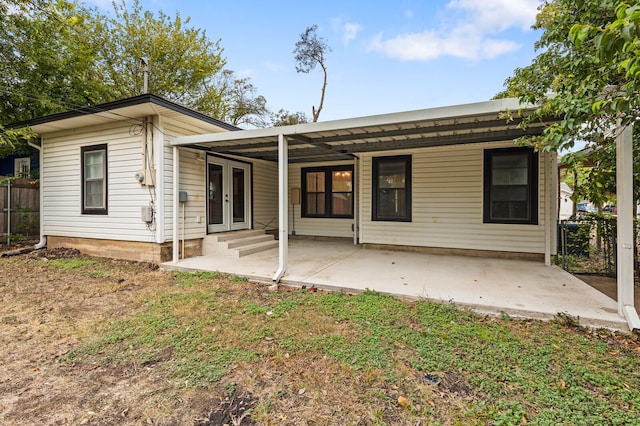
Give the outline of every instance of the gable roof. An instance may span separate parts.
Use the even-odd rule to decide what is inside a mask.
[[[349,160],[359,153],[451,145],[513,140],[523,136],[539,135],[551,121],[531,123],[525,130],[519,127],[523,117],[531,112],[536,106],[522,104],[516,99],[502,99],[484,102],[426,109],[323,122],[310,123],[263,129],[252,129],[229,133],[207,134],[178,137],[171,141],[172,145],[182,146],[205,147],[217,153],[240,156],[277,162],[278,135],[285,135],[288,139],[288,154],[290,163],[338,160]],[[505,115],[510,110],[512,116],[509,120]]]
[[[205,124],[212,129],[218,128],[230,131],[240,130],[239,128],[153,94],[143,94],[137,96],[114,101],[92,106],[88,106],[45,116],[12,124],[5,127],[12,128],[30,127],[36,133],[41,134],[87,126],[139,118],[151,115],[162,115],[166,117],[178,117],[182,120],[192,121],[200,125]]]

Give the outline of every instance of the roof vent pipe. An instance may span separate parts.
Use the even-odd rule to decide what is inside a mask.
[[[140,62],[143,67],[143,94],[147,94],[148,92],[148,88],[149,70],[148,61],[146,57],[140,57]]]

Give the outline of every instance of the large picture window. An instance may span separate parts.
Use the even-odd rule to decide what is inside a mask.
[[[372,220],[377,221],[404,221],[408,222],[412,220],[411,211],[411,156],[391,156],[387,157],[374,157],[372,162],[373,170],[373,197]]]
[[[503,149],[485,150],[484,161],[484,223],[507,223],[538,224],[537,206],[538,194],[538,157],[532,148],[509,148]]]
[[[353,165],[336,166],[308,168],[302,168],[302,217],[308,217],[347,218],[353,218]]]
[[[81,147],[82,177],[82,214],[107,214],[107,144]]]

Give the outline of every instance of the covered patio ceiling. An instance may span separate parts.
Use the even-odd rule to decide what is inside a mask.
[[[288,140],[289,163],[348,160],[364,152],[381,151],[513,140],[520,137],[540,135],[548,122],[535,122],[524,130],[519,127],[524,116],[532,111],[532,106],[524,106],[516,99],[503,99],[486,102],[420,110],[333,121],[302,124],[264,129],[255,129],[179,137],[171,141],[172,146],[187,146],[210,150],[217,153],[278,162],[278,137],[283,134]],[[507,111],[512,114],[508,119]]]

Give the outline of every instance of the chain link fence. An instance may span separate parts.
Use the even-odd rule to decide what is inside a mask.
[[[616,217],[609,215],[594,215],[581,216],[575,219],[561,220],[558,226],[558,235],[556,263],[564,269],[572,273],[606,275],[616,277],[616,257],[617,227]],[[638,263],[638,231],[637,222],[634,220],[634,269],[636,282],[639,276]]]

